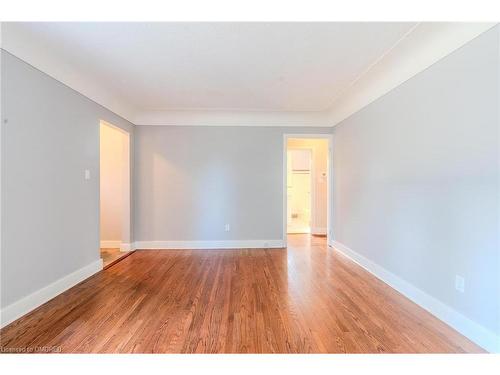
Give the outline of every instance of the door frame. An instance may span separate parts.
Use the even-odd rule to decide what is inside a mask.
[[[283,196],[282,235],[283,246],[287,247],[287,208],[288,204],[287,195],[287,143],[288,139],[324,139],[328,140],[327,176],[327,244],[331,243],[334,237],[333,224],[333,154],[332,150],[333,146],[333,134],[303,133],[285,133],[283,136],[283,143],[282,147],[283,157],[283,167],[282,192]],[[311,201],[311,206],[315,202]],[[314,157],[313,152],[311,157]],[[315,161],[311,160],[312,164]],[[311,178],[312,180],[313,174],[312,173]]]
[[[131,157],[130,153],[131,149],[131,133],[104,120],[100,120],[99,125],[99,130],[102,125],[107,126],[122,133],[125,136],[123,146],[123,152],[122,156],[124,162],[122,171],[124,180],[122,200],[122,214],[120,251],[127,252],[132,250],[131,231]],[[101,242],[100,225],[101,200],[100,193],[100,166],[101,156],[99,151],[99,239]],[[101,140],[99,136],[99,145]]]

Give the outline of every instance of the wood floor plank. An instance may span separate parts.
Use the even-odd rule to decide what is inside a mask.
[[[395,353],[443,353],[484,352],[479,347],[351,261],[327,246],[325,238],[305,235],[290,235],[288,249],[182,250],[140,250],[48,302],[0,331],[0,344],[4,349],[51,346],[63,352],[92,353]]]

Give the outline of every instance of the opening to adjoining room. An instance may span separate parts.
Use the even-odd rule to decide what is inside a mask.
[[[130,138],[129,133],[104,121],[100,121],[100,250],[104,268],[123,258],[130,250]]]
[[[329,221],[329,179],[328,164],[330,136],[317,137],[306,135],[302,136],[286,136],[286,234],[309,234],[327,237]]]

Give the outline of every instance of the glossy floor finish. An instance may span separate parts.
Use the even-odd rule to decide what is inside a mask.
[[[252,250],[152,250],[138,251],[52,300],[1,331],[1,344],[3,348],[47,347],[64,352],[253,353],[289,353],[468,352],[481,352],[480,348],[326,245],[324,238],[305,235],[290,235],[288,249]]]
[[[310,221],[304,219],[299,217],[295,218],[292,218],[287,224],[287,233],[290,234],[307,234],[311,232]]]

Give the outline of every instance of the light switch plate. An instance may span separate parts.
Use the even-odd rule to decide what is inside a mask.
[[[463,293],[464,293],[465,289],[465,281],[464,277],[460,276],[461,275],[456,275],[455,282],[455,289],[460,292]]]

